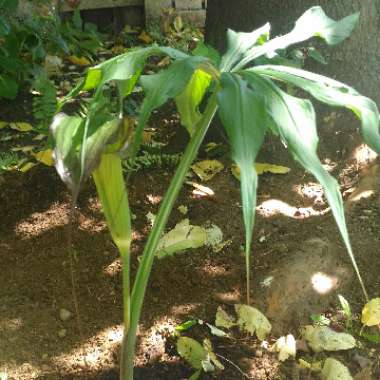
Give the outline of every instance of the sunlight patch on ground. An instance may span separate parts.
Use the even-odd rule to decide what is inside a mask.
[[[271,199],[261,203],[257,208],[257,213],[264,217],[269,217],[281,214],[288,217],[296,219],[305,219],[310,217],[319,216],[327,214],[330,210],[330,207],[323,210],[316,210],[312,207],[296,207],[292,206],[287,203],[277,199]]]
[[[19,318],[16,318],[12,319],[0,319],[0,332],[1,330],[12,331],[16,331],[20,329],[23,325],[23,321]]]
[[[123,334],[123,325],[114,325],[116,326],[109,327],[92,337],[84,344],[68,353],[65,353],[57,356],[52,359],[55,365],[59,366],[60,369],[68,373],[72,372],[75,367],[77,372],[78,367],[86,368],[86,371],[90,370],[95,371],[112,369],[115,365],[114,360],[114,351],[119,348]]]
[[[232,274],[232,271],[228,269],[227,270],[224,266],[207,264],[202,268],[202,271],[205,275],[213,277],[218,277],[230,275]]]
[[[215,295],[216,299],[220,300],[222,302],[231,303],[235,303],[240,301],[241,299],[241,295],[240,290],[235,288],[235,289],[229,292],[225,292],[221,293],[222,292],[216,292]]]
[[[312,286],[315,291],[320,294],[327,294],[336,288],[338,283],[338,279],[334,276],[331,276],[321,272],[316,272],[318,273],[313,274],[311,278],[311,280]]]
[[[354,150],[353,156],[356,161],[358,166],[360,167],[367,166],[373,162],[374,161],[375,161],[378,156],[376,152],[375,152],[365,144],[363,144],[358,147]]]
[[[105,275],[107,275],[112,277],[116,275],[120,272],[122,271],[122,266],[121,259],[119,258],[115,260],[112,263],[105,267],[103,271]]]
[[[296,185],[293,187],[293,191],[294,191],[301,196],[305,198],[312,199],[314,200],[314,204],[322,205],[325,204],[324,197],[324,192],[323,188],[320,184],[313,182],[308,182],[310,183]]]
[[[171,308],[171,313],[176,316],[181,316],[187,315],[195,311],[200,305],[200,304],[189,303],[187,304],[176,305]]]
[[[31,214],[25,219],[16,224],[15,229],[16,234],[22,237],[26,237],[37,236],[49,230],[59,227],[65,226],[68,221],[68,208],[66,204],[54,203],[56,204],[52,204],[50,208],[42,212],[35,212]]]
[[[7,375],[6,379],[13,380],[13,379],[22,380],[34,380],[41,379],[42,374],[40,370],[35,366],[34,366],[29,363],[24,363],[20,364],[11,362],[13,363],[8,363],[0,365],[0,374],[3,373]]]

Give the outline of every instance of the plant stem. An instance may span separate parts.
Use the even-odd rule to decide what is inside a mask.
[[[126,339],[126,346],[124,349],[126,356],[122,359],[126,362],[121,364],[126,370],[120,380],[133,380],[133,363],[135,351],[136,334],[144,298],[155,254],[160,239],[185,178],[191,164],[195,158],[210,124],[217,110],[216,92],[214,92],[208,101],[207,106],[203,115],[197,126],[196,130],[185,150],[184,154],[172,180],[161,205],[152,230],[147,241],[137,273],[132,292],[131,303],[131,314],[130,327]]]

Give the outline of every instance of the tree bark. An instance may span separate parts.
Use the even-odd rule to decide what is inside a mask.
[[[271,37],[280,34],[284,34],[291,30],[296,20],[311,6],[320,5],[329,17],[339,19],[360,10],[360,20],[351,37],[339,45],[321,49],[328,61],[328,66],[314,63],[307,68],[334,78],[354,87],[362,94],[371,97],[380,106],[380,0],[292,0],[288,1],[278,0],[208,0],[208,7],[206,19],[206,41],[221,51],[225,50],[225,37],[227,28],[239,31],[251,31],[261,26],[268,21],[272,27]]]

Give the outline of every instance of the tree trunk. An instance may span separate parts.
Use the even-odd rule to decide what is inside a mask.
[[[239,31],[251,31],[269,21],[272,27],[271,37],[280,34],[284,34],[291,30],[297,18],[313,5],[320,5],[329,17],[339,19],[354,12],[361,11],[360,20],[351,37],[339,45],[321,49],[328,61],[328,66],[313,63],[309,69],[327,75],[350,85],[363,94],[370,97],[380,106],[380,4],[380,0],[293,0],[289,1],[277,0],[208,0],[208,7],[206,21],[206,41],[223,52],[225,48],[225,36],[227,28]]]

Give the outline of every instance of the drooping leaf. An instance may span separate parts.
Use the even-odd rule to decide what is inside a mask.
[[[241,193],[243,208],[243,216],[245,228],[245,243],[246,265],[247,287],[247,298],[249,303],[249,291],[250,252],[254,222],[256,203],[257,181],[257,175],[254,165],[256,157],[263,142],[268,125],[268,118],[264,103],[263,98],[249,88],[246,82],[235,75],[227,73],[223,73],[221,77],[222,90],[218,93],[219,113],[222,122],[227,134],[232,150],[232,157],[241,170]]]
[[[314,176],[323,187],[328,201],[356,273],[364,294],[366,298],[368,298],[366,290],[362,279],[352,250],[346,225],[343,202],[338,183],[324,168],[319,159],[316,152],[318,141],[314,108],[309,100],[300,99],[289,95],[283,91],[270,80],[259,76],[255,73],[251,71],[244,71],[242,74],[246,80],[250,82],[266,99],[266,107],[275,124],[271,126],[273,127],[295,159],[307,170]]]
[[[208,87],[209,87],[211,80],[211,76],[204,71],[199,69],[194,72],[191,78],[184,91],[175,99],[178,111],[181,117],[181,124],[184,125],[191,136],[194,132],[197,122],[201,119],[201,114],[199,110],[199,105],[201,102]]]
[[[180,337],[177,342],[176,347],[177,347],[177,351],[181,357],[187,361],[194,369],[203,369],[202,362],[207,359],[207,351],[200,343],[193,339],[188,337]]]
[[[93,172],[93,176],[99,198],[101,202],[103,211],[105,215],[108,227],[110,231],[111,235],[123,258],[128,254],[131,240],[131,218],[128,200],[128,196],[123,176],[122,166],[120,157],[114,153],[101,155],[100,163]]]
[[[237,324],[243,332],[245,331],[252,335],[255,333],[260,340],[264,340],[271,330],[271,325],[266,316],[257,309],[248,305],[238,304],[234,306],[238,317]]]
[[[320,101],[333,106],[338,106],[347,108],[353,111],[356,116],[361,119],[362,125],[362,132],[365,142],[380,155],[379,111],[374,101],[361,95],[352,88],[342,83],[332,79],[300,69],[283,66],[278,66],[266,65],[264,66],[258,66],[249,70],[265,76],[287,82],[299,87],[308,92],[313,96]]]
[[[220,370],[224,370],[225,367],[222,364],[217,357],[213,350],[211,341],[210,340],[206,338],[203,342],[203,347],[205,348],[210,359],[210,360],[214,366]]]
[[[163,70],[156,74],[150,75],[145,75],[141,77],[140,81],[146,95],[142,105],[135,138],[135,153],[139,146],[143,129],[148,121],[153,110],[161,106],[167,101],[180,95],[185,89],[194,73],[202,64],[207,65],[209,61],[206,58],[197,56],[191,56],[183,59],[178,59],[167,69]]]
[[[321,379],[324,380],[353,380],[353,378],[350,373],[349,369],[339,361],[333,358],[327,358],[323,366],[321,374]]]
[[[265,25],[257,29],[250,33],[240,32],[236,32],[228,28],[227,35],[227,48],[226,52],[222,57],[220,65],[222,71],[230,71],[236,63],[241,61],[254,46],[260,45],[268,40],[269,36],[270,28],[270,24],[266,23]]]
[[[75,195],[77,194],[81,181],[89,176],[99,163],[100,157],[112,139],[117,134],[121,127],[121,121],[117,118],[106,121],[103,115],[98,115],[97,119],[90,123],[88,133],[83,145],[83,137],[85,121],[79,117],[71,117],[61,113],[56,115],[51,126],[51,130],[55,144],[54,151],[54,158],[57,171],[61,178]]]
[[[83,87],[83,90],[90,90],[95,88],[101,84],[104,84],[110,81],[122,82],[126,82],[130,80],[138,73],[142,70],[148,57],[152,55],[159,55],[166,54],[174,58],[185,58],[187,55],[171,48],[160,48],[156,46],[148,47],[147,48],[130,50],[128,52],[110,59],[89,69],[87,73]]]
[[[359,13],[355,13],[340,20],[336,21],[328,17],[320,6],[314,6],[309,9],[296,21],[295,26],[291,32],[285,35],[274,38],[260,46],[254,47],[247,52],[242,60],[235,66],[234,70],[241,69],[253,60],[264,55],[268,55],[272,56],[276,50],[281,50],[286,48],[291,45],[305,41],[313,37],[319,37],[323,39],[330,45],[338,44],[350,35],[356,24],[359,17]]]
[[[347,350],[356,347],[356,342],[355,338],[351,335],[346,333],[341,332],[337,332],[333,330],[327,326],[316,326],[308,325],[303,328],[303,335],[314,352]]]
[[[362,311],[362,313],[361,322],[366,326],[373,326],[380,325],[380,298],[374,298],[367,302]]]

